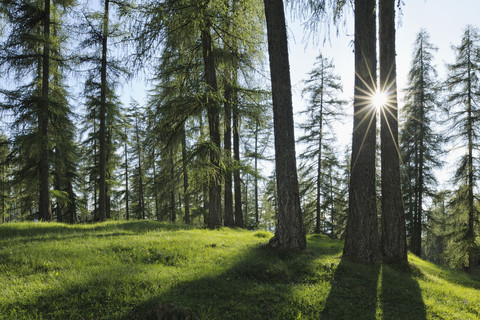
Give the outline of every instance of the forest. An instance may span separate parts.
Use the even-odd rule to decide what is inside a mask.
[[[270,247],[286,254],[312,250],[312,254],[339,253],[347,262],[375,266],[382,262],[393,268],[408,269],[410,260],[419,258],[475,276],[480,265],[479,140],[480,100],[480,29],[468,24],[451,49],[455,59],[447,62],[447,75],[441,78],[433,61],[438,49],[426,29],[418,30],[413,46],[406,90],[397,94],[396,37],[397,20],[405,1],[387,0],[318,0],[314,1],[252,0],[0,0],[0,222],[0,239],[10,239],[9,227],[53,230],[60,222],[68,232],[99,230],[122,229],[121,233],[158,225],[168,231],[207,229],[251,230]],[[302,95],[306,108],[300,111],[293,106],[286,11],[310,17],[304,26],[314,35],[322,27],[339,28],[350,11],[354,16],[354,90],[351,101],[344,99],[342,81],[333,59],[317,51],[317,60],[302,83]],[[345,148],[338,148],[335,127],[352,120],[350,144]],[[148,91],[145,101],[125,101],[123,93],[137,91],[138,79],[143,78]],[[440,184],[438,174],[448,166],[455,168],[447,183]],[[290,265],[278,272],[289,280],[296,279]],[[324,250],[318,239],[330,243],[332,251]],[[242,241],[256,242],[241,232]],[[418,259],[409,268],[422,268]],[[237,236],[226,234],[228,242]]]

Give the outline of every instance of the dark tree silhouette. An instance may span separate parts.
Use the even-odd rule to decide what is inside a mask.
[[[375,109],[372,104],[371,98],[375,91],[376,85],[376,0],[355,0],[355,86],[354,109],[354,122],[352,142],[351,174],[349,192],[349,211],[345,236],[344,257],[356,261],[364,263],[377,263],[380,259],[378,228],[376,201],[375,178],[376,120]]]

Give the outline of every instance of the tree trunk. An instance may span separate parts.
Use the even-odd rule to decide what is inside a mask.
[[[154,198],[155,206],[155,216],[158,222],[161,220],[159,206],[157,187],[157,179],[156,160],[155,147],[153,147],[152,150],[152,159],[153,187]]]
[[[324,61],[322,58],[322,69],[321,67],[322,72],[320,88],[321,88],[320,96],[320,109],[319,113],[320,117],[319,126],[319,130],[318,149],[319,147],[318,156],[317,180],[316,191],[316,220],[315,233],[321,233],[321,190],[322,168],[322,150],[323,140],[322,142],[323,134],[323,81],[324,81],[323,77],[323,73],[324,69],[323,62]]]
[[[49,157],[48,134],[49,104],[49,87],[50,65],[50,0],[45,0],[44,5],[44,28],[43,33],[45,40],[43,49],[42,66],[42,97],[38,115],[40,138],[40,148],[39,179],[39,218],[45,221],[50,221],[52,217],[50,202],[49,186]]]
[[[171,150],[170,155],[170,178],[171,184],[170,188],[171,214],[170,219],[171,217],[171,222],[175,222],[176,220],[176,211],[175,190],[175,172],[174,167],[175,165],[174,152],[175,151]]]
[[[109,12],[109,0],[105,0],[104,9],[103,25],[102,44],[101,71],[101,88],[100,107],[99,118],[100,122],[99,133],[99,196],[98,204],[99,216],[99,221],[105,221],[107,216],[106,213],[106,142],[106,112],[107,114],[106,106],[107,76],[107,44],[108,34]]]
[[[381,156],[382,220],[382,246],[383,262],[397,264],[407,264],[406,232],[405,227],[405,215],[401,189],[398,141],[398,111],[396,77],[395,23],[395,0],[380,0],[379,4],[380,64],[380,89],[387,94],[387,102],[380,110],[381,124]]]
[[[62,191],[62,175],[59,170],[59,168],[55,168],[55,190],[60,191]],[[56,205],[56,210],[57,222],[63,222],[64,219],[63,214],[63,205],[57,198]],[[56,157],[60,157],[58,151]]]
[[[363,263],[378,263],[381,257],[379,244],[375,181],[376,122],[375,109],[372,104],[371,97],[367,92],[374,94],[376,86],[376,4],[376,0],[355,0],[355,77],[354,114],[352,142],[351,174],[349,190],[349,206],[343,255],[352,260]]]
[[[298,250],[306,250],[306,238],[300,204],[296,164],[293,111],[288,53],[287,35],[283,2],[282,0],[264,0],[267,29],[272,91],[275,147],[275,160],[277,180],[277,188],[279,207],[278,225],[274,237],[270,240],[269,245],[275,248]]]
[[[128,137],[127,132],[127,126],[125,126],[124,130],[125,138],[124,147],[125,167],[125,192],[126,216],[126,220],[130,220],[129,207],[129,183],[128,162],[128,154],[127,141]]]
[[[136,134],[137,156],[138,161],[139,189],[139,204],[140,210],[138,218],[144,220],[145,218],[144,194],[143,185],[143,180],[142,159],[142,153],[139,134],[138,119],[138,115],[136,115],[135,118],[135,130]]]
[[[234,93],[233,120],[233,142],[234,156],[235,168],[233,173],[234,181],[234,195],[235,199],[234,204],[235,208],[235,226],[242,228],[244,227],[244,223],[242,207],[242,203],[240,169],[240,140],[239,133],[240,127],[238,101],[238,97],[236,93]]]
[[[186,136],[185,127],[184,127],[182,131],[182,162],[183,178],[184,198],[185,222],[186,224],[190,224],[190,196],[188,188],[189,188],[189,181],[187,163],[188,163],[187,156]]]
[[[231,158],[232,130],[231,126],[232,120],[232,90],[231,79],[225,79],[224,84],[225,89],[224,94],[225,101],[224,104],[225,120],[224,118],[225,125],[224,140],[224,144],[225,156],[227,164],[225,172],[225,183],[224,198],[225,200],[224,223],[225,226],[234,226],[233,205],[232,183]]]
[[[214,149],[210,149],[210,162],[214,173],[210,176],[209,183],[209,211],[208,228],[214,228],[222,225],[221,218],[221,184],[220,161],[220,130],[219,105],[215,97],[211,97],[207,106],[207,113],[209,125],[210,142],[212,143]],[[205,78],[207,86],[207,91],[212,95],[216,95],[218,91],[215,66],[215,58],[213,52],[213,45],[210,32],[211,28],[211,24],[208,18],[203,29],[201,35],[205,73]]]
[[[259,225],[259,207],[258,186],[258,133],[259,129],[258,126],[258,122],[256,122],[255,127],[255,152],[254,150],[255,156],[255,161],[254,165],[255,169],[254,186],[255,200],[254,198],[255,204],[255,228],[257,229]]]

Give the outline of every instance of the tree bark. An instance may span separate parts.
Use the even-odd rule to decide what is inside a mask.
[[[287,36],[283,0],[264,0],[267,29],[272,90],[275,149],[275,159],[279,208],[278,225],[274,237],[270,240],[269,245],[275,248],[298,250],[306,250],[306,237],[300,204],[296,164],[293,113],[293,109],[289,68]]]
[[[108,34],[109,12],[109,0],[105,0],[104,9],[102,43],[101,72],[101,90],[100,105],[99,120],[100,124],[99,131],[99,201],[98,199],[99,221],[106,221],[106,141],[106,106],[107,76],[107,46]]]
[[[242,193],[241,188],[240,167],[240,138],[239,133],[240,127],[238,101],[237,95],[238,94],[234,93],[233,120],[233,142],[234,156],[235,168],[233,173],[234,181],[234,195],[235,199],[234,204],[235,226],[242,228],[244,227],[243,213],[242,208]]]
[[[225,172],[225,184],[224,197],[225,201],[224,206],[224,226],[234,226],[233,205],[232,182],[232,173],[230,163],[231,163],[232,133],[232,129],[231,125],[232,121],[232,90],[231,79],[225,79],[224,84],[224,96],[225,100],[224,105],[225,118],[224,121],[225,125],[224,138],[224,144],[225,156],[227,164]]]
[[[210,151],[210,162],[213,169],[214,173],[209,180],[209,211],[208,228],[214,228],[222,225],[221,218],[221,191],[220,154],[220,132],[219,105],[215,96],[218,92],[215,65],[215,58],[213,52],[213,45],[210,32],[211,28],[211,22],[207,19],[201,33],[205,74],[205,78],[207,86],[207,90],[210,96],[207,108],[207,112],[209,127],[210,141],[213,147]]]
[[[376,0],[355,0],[355,79],[353,132],[352,141],[351,175],[349,190],[349,205],[344,248],[343,254],[345,258],[362,263],[377,263],[381,259],[378,231],[378,226],[376,202],[375,175],[376,127],[375,109],[372,104],[371,97],[367,92],[374,94],[376,86],[376,4]]]
[[[40,151],[41,149],[39,168],[39,218],[45,221],[50,221],[52,218],[49,189],[49,149],[48,145],[49,135],[48,131],[49,113],[49,87],[50,65],[50,0],[45,0],[44,5],[44,27],[43,31],[44,39],[43,55],[42,60],[42,98],[40,103],[38,116],[40,137]]]
[[[407,255],[405,221],[405,215],[401,189],[398,141],[398,114],[396,72],[395,27],[395,0],[380,0],[379,4],[380,64],[380,89],[385,91],[387,98],[387,102],[380,110],[381,124],[381,159],[382,219],[382,253],[384,262],[394,264],[407,264]]]
[[[184,199],[184,208],[185,222],[186,224],[190,224],[190,196],[188,188],[189,188],[189,181],[187,164],[188,164],[187,156],[187,152],[186,137],[185,126],[182,131],[182,161],[183,177]]]
[[[128,137],[127,132],[127,126],[125,126],[124,131],[125,136],[124,147],[125,168],[125,195],[126,215],[126,220],[130,220],[129,205],[129,183],[128,162],[128,154],[127,141]]]

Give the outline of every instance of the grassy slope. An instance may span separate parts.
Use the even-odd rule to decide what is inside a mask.
[[[411,272],[400,272],[386,266],[366,266],[353,264],[340,259],[342,243],[314,235],[309,237],[307,252],[295,254],[275,252],[264,246],[272,234],[232,229],[224,229],[212,231],[170,225],[153,222],[138,221],[69,226],[59,224],[31,223],[0,225],[0,319],[181,319],[185,318],[214,319],[480,319],[480,276],[473,277],[429,263],[410,255]]]

